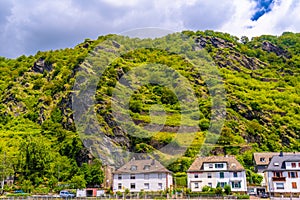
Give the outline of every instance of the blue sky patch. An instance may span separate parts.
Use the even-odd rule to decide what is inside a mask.
[[[251,19],[252,21],[256,21],[262,16],[266,13],[270,12],[271,11],[274,4],[275,0],[253,0],[257,3],[256,7],[256,11],[254,15],[253,15]]]

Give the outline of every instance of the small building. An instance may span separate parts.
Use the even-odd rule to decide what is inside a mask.
[[[214,188],[218,186],[223,187],[226,185],[230,185],[233,192],[247,192],[246,174],[243,166],[237,161],[235,157],[231,156],[212,156],[208,157],[197,157],[190,167],[187,172],[188,186],[191,190],[196,192],[201,191],[204,186],[208,186]]]
[[[253,154],[253,158],[255,170],[256,173],[263,175],[264,170],[266,170],[273,156],[279,155],[279,153],[273,152],[258,152]]]
[[[123,166],[116,170],[113,174],[113,190],[114,192],[118,191],[123,192],[127,189],[131,192],[140,192],[141,190],[146,191],[160,191],[165,190],[170,188],[173,183],[172,173],[164,167],[161,163],[154,159],[138,160],[133,159],[127,163]]]
[[[84,189],[77,189],[76,193],[76,197],[99,197],[103,195],[104,195],[104,190],[100,190],[99,188],[88,188]]]
[[[266,170],[265,171],[267,186],[267,190],[272,194],[270,195],[292,195],[299,196],[300,194],[300,154],[295,153],[291,154],[292,153],[286,154],[280,153],[279,155],[273,156]]]

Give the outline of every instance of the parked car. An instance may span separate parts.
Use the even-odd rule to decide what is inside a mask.
[[[27,193],[26,193],[22,190],[16,190],[13,192],[19,196],[25,196],[29,194]]]
[[[59,196],[62,198],[71,198],[75,197],[75,194],[72,193],[66,190],[62,190],[62,192],[61,190]]]
[[[263,193],[261,196],[261,198],[269,198],[268,194],[267,193]]]
[[[21,194],[19,193],[23,194],[25,192],[22,190],[15,190],[14,193],[18,194],[16,193]]]

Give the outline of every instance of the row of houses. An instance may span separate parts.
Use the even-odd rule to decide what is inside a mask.
[[[223,187],[226,185],[230,186],[232,191],[235,192],[245,193],[250,190],[258,194],[261,193],[269,193],[273,195],[277,194],[292,193],[300,196],[300,153],[255,153],[253,156],[254,166],[257,173],[263,175],[263,180],[260,186],[247,186],[246,175],[244,167],[238,162],[234,156],[220,156],[198,157],[195,160],[187,171],[187,187],[195,192],[202,191],[203,186],[208,186],[214,188],[218,186]],[[160,191],[172,188],[174,187],[172,172],[165,168],[159,161],[151,159],[139,160],[133,159],[120,168],[113,172],[113,191],[116,192],[118,191],[123,192],[128,188],[130,192],[151,191]]]

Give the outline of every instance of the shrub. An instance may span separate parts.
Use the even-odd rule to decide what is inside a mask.
[[[230,185],[225,185],[224,188],[224,192],[226,195],[230,195],[231,193],[231,189]]]

